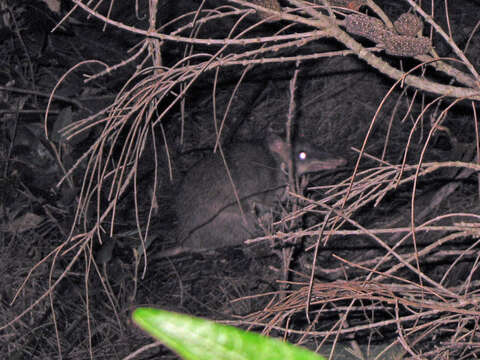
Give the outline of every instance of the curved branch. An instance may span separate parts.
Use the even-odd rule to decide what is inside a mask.
[[[402,79],[405,83],[418,89],[440,95],[444,95],[449,97],[464,98],[475,100],[480,100],[480,90],[477,88],[466,88],[440,84],[416,76],[410,75],[406,76],[405,73],[393,67],[385,61],[370,52],[361,44],[344,31],[338,27],[335,23],[329,22],[330,26],[325,30],[332,37],[343,44],[354,52],[357,56],[382,73],[397,81]],[[328,17],[317,11],[315,16],[323,23],[328,22]],[[289,0],[289,2],[299,7],[303,6],[302,2],[297,0]],[[433,59],[435,61],[440,59]]]

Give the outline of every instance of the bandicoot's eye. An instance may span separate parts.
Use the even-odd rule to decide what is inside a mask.
[[[299,160],[303,160],[302,161],[307,159],[307,153],[305,151],[301,151],[298,156]]]

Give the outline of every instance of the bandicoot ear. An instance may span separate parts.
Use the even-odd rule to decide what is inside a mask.
[[[271,133],[267,135],[267,141],[268,147],[271,153],[280,158],[282,162],[287,163],[290,157],[290,151],[287,142],[285,142],[282,138],[275,134]]]

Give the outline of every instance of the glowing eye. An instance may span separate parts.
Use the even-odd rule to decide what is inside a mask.
[[[306,160],[307,156],[307,153],[303,151],[298,154],[300,155],[298,155],[300,160]]]

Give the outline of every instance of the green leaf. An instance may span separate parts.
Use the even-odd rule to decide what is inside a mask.
[[[241,330],[234,327],[220,324],[210,321],[181,314],[150,308],[139,308],[134,311],[133,320],[138,326],[153,336],[187,360],[209,360],[213,359],[228,360],[325,360],[325,358],[306,349],[271,338],[265,337],[255,333]]]

